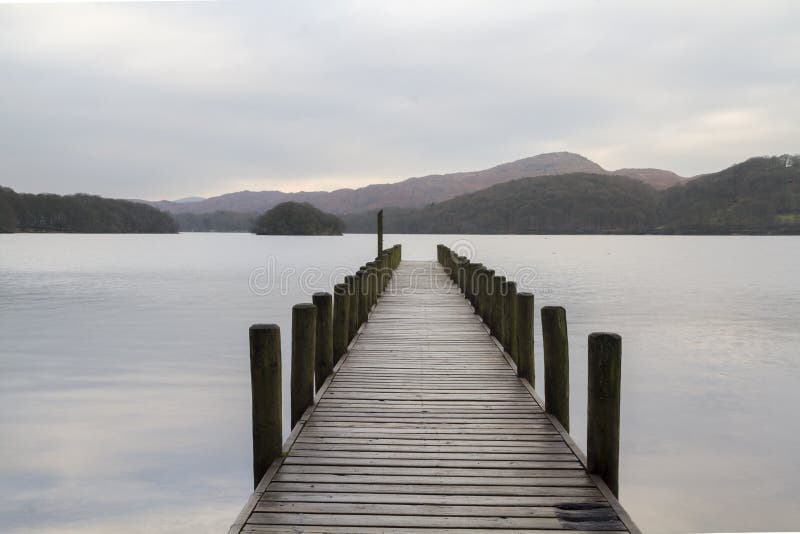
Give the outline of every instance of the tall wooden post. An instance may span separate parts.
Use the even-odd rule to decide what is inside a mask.
[[[250,327],[249,333],[252,411],[253,460],[254,488],[258,485],[269,467],[282,453],[282,385],[280,328],[274,324],[255,324]]]
[[[293,428],[301,418],[306,409],[313,403],[314,393],[314,365],[316,342],[316,307],[309,303],[295,304],[292,309],[292,356],[291,379],[291,427]]]
[[[363,324],[367,322],[368,313],[370,305],[369,303],[368,286],[366,275],[366,270],[362,268],[356,273],[357,281],[358,299],[359,297],[358,310],[358,323],[359,327]]]
[[[348,344],[355,336],[359,327],[359,301],[358,280],[356,275],[345,276],[345,283],[347,284],[348,296]]]
[[[486,268],[483,272],[481,280],[482,293],[481,316],[484,323],[488,326],[491,324],[491,313],[493,305],[493,288],[494,270]]]
[[[505,311],[505,320],[504,322],[505,332],[504,336],[506,352],[510,355],[515,363],[519,366],[518,355],[518,350],[517,315],[518,311],[517,306],[517,287],[515,281],[506,281]]]
[[[490,326],[492,334],[498,339],[502,338],[504,315],[504,305],[503,307],[504,293],[502,287],[505,280],[504,276],[495,275],[493,279],[493,286],[494,294],[492,298],[492,310]]]
[[[378,256],[382,255],[383,249],[383,210],[379,210],[377,216],[377,246]]]
[[[315,384],[315,391],[319,391],[326,378],[331,374],[333,367],[333,327],[332,314],[333,308],[332,295],[326,292],[318,292],[313,294],[312,301],[317,309],[316,325],[315,364],[314,370]]]
[[[333,331],[332,335],[333,343],[333,365],[335,366],[344,354],[346,353],[349,342],[349,304],[350,298],[347,284],[343,283],[334,285],[333,308]]]
[[[541,309],[542,334],[543,340],[545,383],[545,410],[557,418],[565,430],[569,431],[570,424],[569,417],[569,352],[566,313],[564,307],[546,306]]]
[[[610,333],[591,333],[588,339],[588,403],[587,426],[587,449],[588,471],[601,477],[615,496],[618,496],[619,484],[619,444],[620,422],[621,368],[621,336]]]
[[[535,387],[534,347],[533,335],[534,325],[534,294],[527,292],[519,292],[516,299],[517,301],[517,375],[525,379],[530,383],[532,387]]]

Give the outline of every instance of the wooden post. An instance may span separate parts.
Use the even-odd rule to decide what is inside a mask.
[[[621,336],[611,333],[591,333],[588,339],[588,403],[587,426],[587,449],[588,471],[601,477],[615,496],[618,496],[619,484],[618,475],[619,461],[620,407],[621,385]]]
[[[377,246],[378,256],[382,255],[383,249],[383,210],[379,210],[377,217]]]
[[[517,375],[527,380],[533,388],[535,386],[534,347],[533,335],[534,325],[534,294],[527,292],[519,292],[516,299],[517,301]]]
[[[348,295],[348,344],[355,336],[359,327],[359,306],[358,281],[356,275],[349,275],[344,278],[347,285]]]
[[[249,328],[252,414],[253,462],[254,488],[258,485],[269,467],[282,454],[282,385],[280,328],[274,324],[255,324]]]
[[[497,337],[504,349],[510,356],[510,352],[508,349],[508,341],[507,337],[508,329],[508,315],[509,311],[508,292],[508,281],[504,278],[500,283],[500,293],[501,297],[500,302],[502,309],[503,322],[499,326],[499,330],[496,337]]]
[[[311,303],[295,304],[292,309],[292,356],[291,379],[291,428],[295,426],[307,408],[313,403],[314,393],[314,374],[316,315],[316,307]]]
[[[377,268],[375,262],[368,262],[366,265],[366,275],[368,299],[369,304],[368,313],[377,302]]]
[[[346,353],[349,342],[349,304],[350,298],[347,284],[337,284],[334,286],[333,307],[333,365],[335,366],[344,354]]]
[[[569,355],[566,313],[564,307],[546,306],[541,309],[542,334],[543,340],[545,384],[545,411],[556,417],[564,428],[569,432]]]
[[[470,296],[473,307],[476,314],[478,313],[478,302],[480,289],[478,283],[478,278],[479,274],[483,268],[483,265],[479,263],[472,263],[469,272],[468,286],[470,289]]]
[[[492,310],[490,326],[492,334],[499,340],[502,336],[504,316],[503,302],[504,294],[502,287],[506,277],[495,275],[493,279],[493,288],[494,294],[492,298]]]
[[[481,281],[482,293],[481,316],[484,323],[489,327],[491,320],[493,286],[494,270],[486,268],[488,269],[484,269]]]
[[[359,327],[363,324],[367,322],[369,307],[370,307],[368,291],[368,285],[366,275],[366,270],[362,268],[357,273],[357,289],[359,294],[358,297],[358,323]]]
[[[315,378],[315,392],[319,390],[327,377],[331,374],[333,367],[333,333],[332,310],[333,306],[332,295],[326,292],[318,292],[313,294],[312,301],[317,309],[316,325],[315,364],[314,374]]]
[[[507,291],[505,299],[505,333],[506,351],[512,358],[517,365],[519,365],[518,356],[517,327],[517,287],[515,281],[506,281],[506,288]]]

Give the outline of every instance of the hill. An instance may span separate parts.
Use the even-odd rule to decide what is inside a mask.
[[[698,177],[685,184],[668,189],[662,194],[661,209],[664,214],[662,231],[673,233],[700,233],[704,234],[733,233],[758,234],[762,233],[793,234],[800,233],[800,156],[783,155],[776,157],[755,157],[719,172]]]
[[[252,232],[261,235],[341,235],[345,224],[336,216],[322,212],[308,203],[285,202],[275,207],[258,217],[253,224]]]
[[[389,207],[421,207],[431,203],[440,202],[518,178],[575,173],[612,174],[596,163],[580,155],[567,152],[542,154],[478,171],[431,175],[406,179],[400,182],[387,184],[375,184],[356,189],[341,189],[330,192],[309,192],[287,193],[277,191],[242,191],[191,202],[177,202],[163,201],[146,203],[174,214],[189,213],[209,213],[217,211],[247,213],[261,212],[285,201],[308,202],[320,209],[334,214],[345,214]],[[627,175],[645,182],[652,182],[657,188],[683,180],[672,172],[653,169],[624,169],[613,174]]]
[[[519,179],[444,202],[413,210],[387,210],[385,220],[386,232],[431,233],[663,233],[690,234],[800,234],[800,156],[785,156],[753,158],[719,172],[698,177],[686,183],[659,191],[637,180],[618,176],[579,174]],[[347,230],[351,232],[374,232],[374,212],[346,216]]]
[[[516,179],[487,189],[416,210],[387,210],[385,217],[385,232],[392,233],[538,234],[547,233],[643,233],[654,227],[657,221],[658,205],[658,191],[640,181],[627,177],[580,173],[566,175]],[[347,231],[372,231],[374,227],[374,212],[346,217]]]
[[[131,201],[108,199],[97,196],[81,194],[65,196],[50,194],[33,194],[17,193],[8,188],[0,187],[0,232],[57,232],[80,233],[172,233],[177,232],[177,225],[170,215],[154,208]]]

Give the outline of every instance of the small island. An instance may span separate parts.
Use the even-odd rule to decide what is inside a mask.
[[[250,232],[260,235],[341,235],[344,229],[344,222],[336,216],[322,211],[316,208],[309,203],[284,202],[267,211],[256,219]]]

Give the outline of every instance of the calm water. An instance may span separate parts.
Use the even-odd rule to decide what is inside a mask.
[[[0,531],[157,533],[222,532],[231,524],[251,489],[247,327],[254,322],[279,322],[283,331],[286,358],[291,304],[309,299],[305,291],[325,289],[375,253],[373,236],[315,237],[262,237],[232,234],[184,234],[171,236],[0,235]],[[472,250],[479,261],[514,273],[524,266],[525,286],[536,291],[537,306],[556,304],[567,308],[572,359],[572,429],[579,444],[585,444],[586,334],[608,329],[623,335],[623,406],[620,498],[645,532],[797,530],[800,525],[800,417],[800,237],[516,236],[387,236],[386,245],[402,242],[406,259],[432,259],[438,242]],[[541,390],[541,339],[536,331],[537,387]]]

